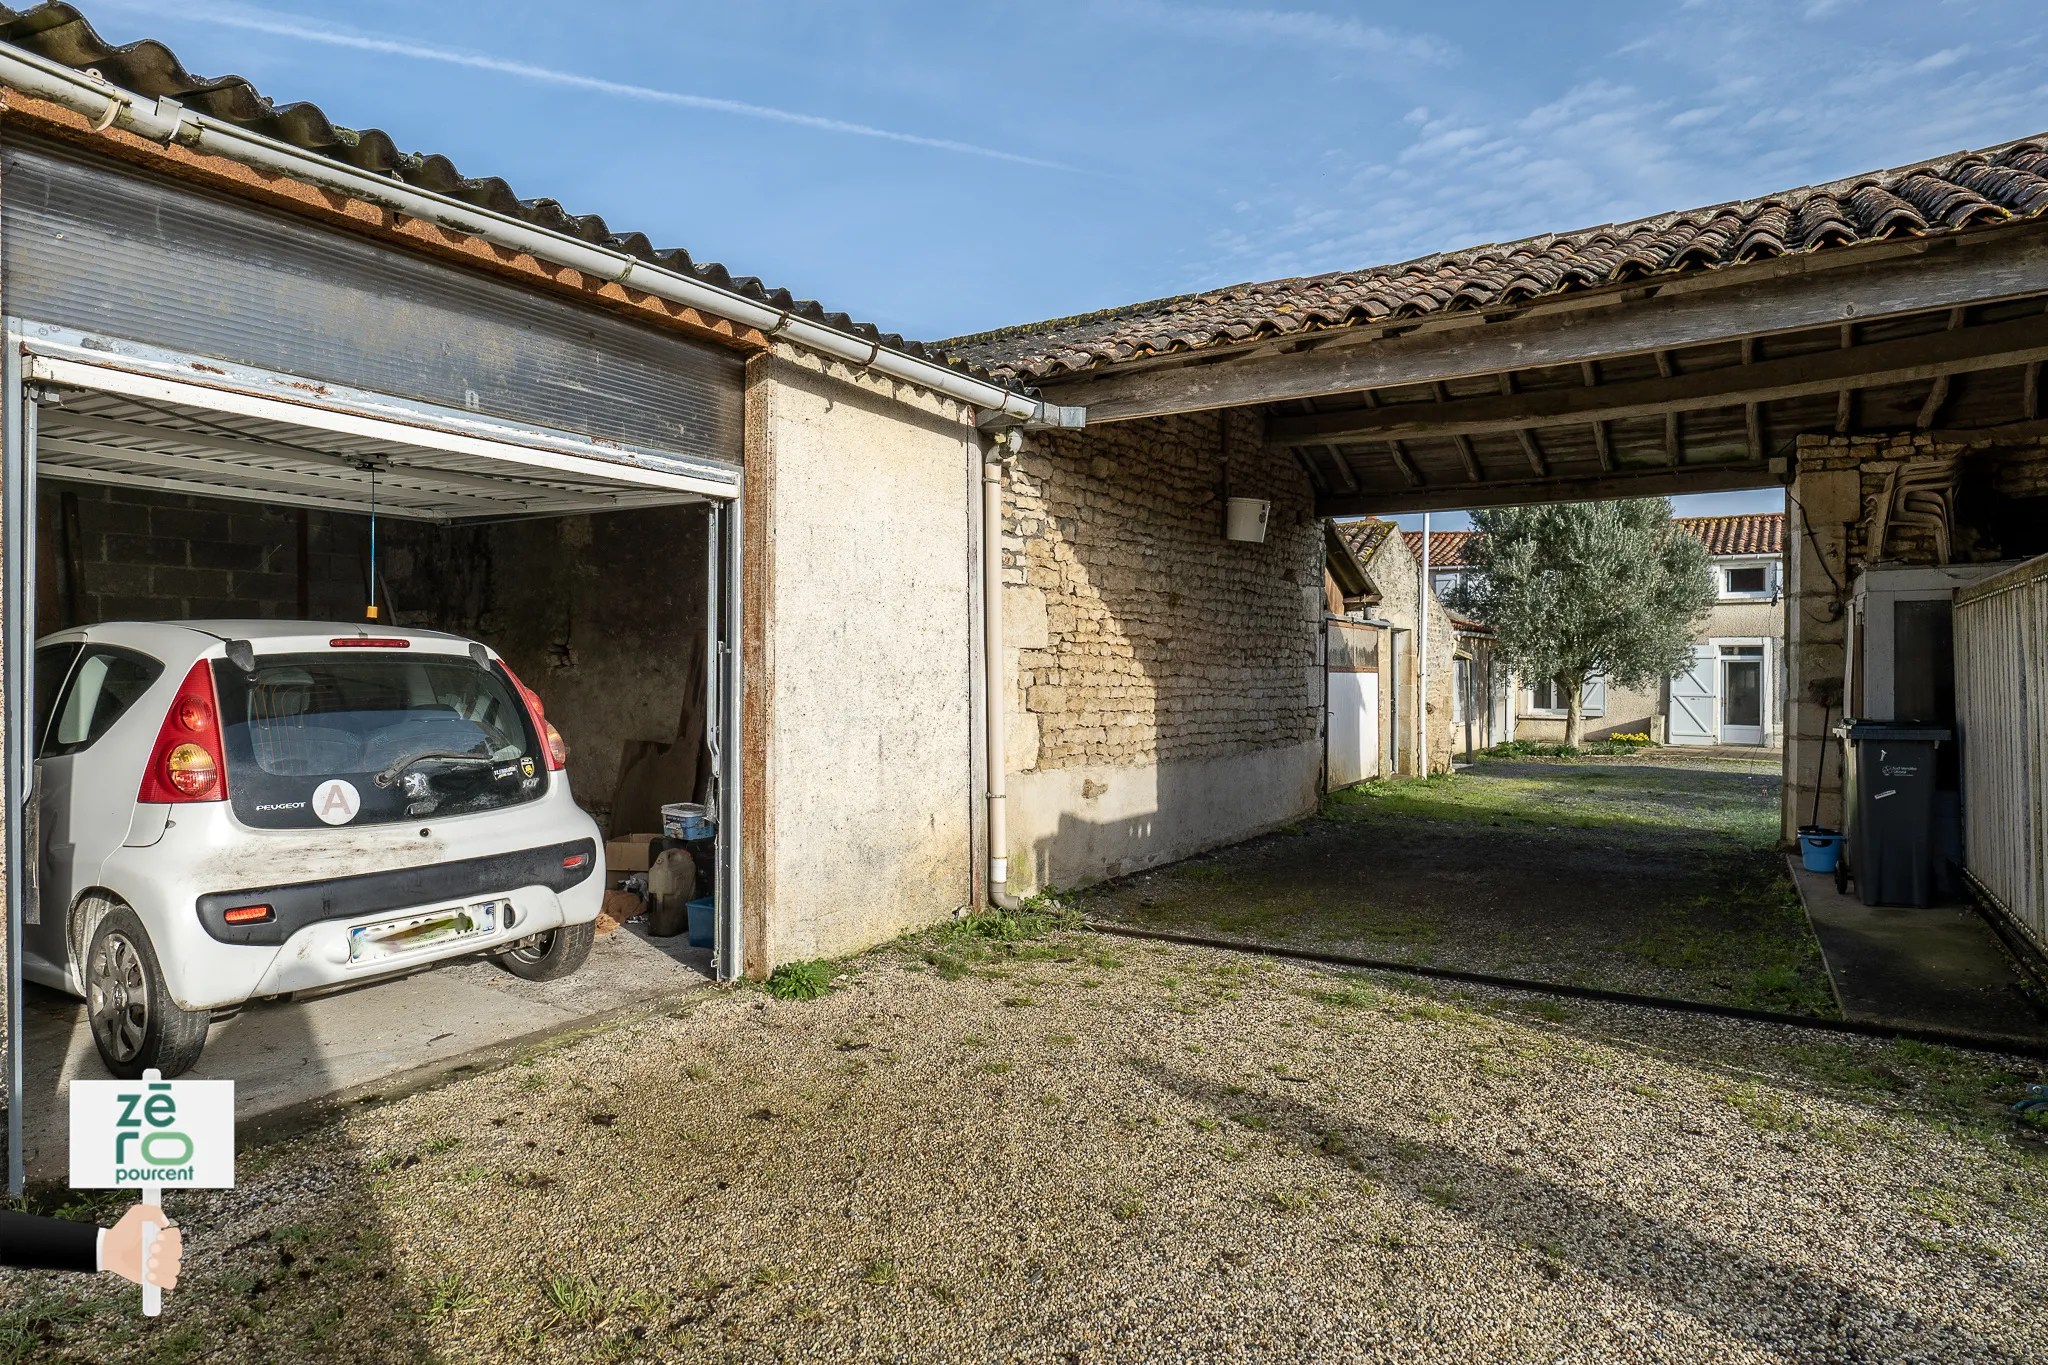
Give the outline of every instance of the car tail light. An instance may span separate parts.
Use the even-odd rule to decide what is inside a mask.
[[[331,639],[329,643],[331,648],[409,648],[411,641],[401,638],[361,637],[343,637]]]
[[[562,867],[566,870],[572,870],[584,866],[590,859],[590,854],[578,853],[565,856],[562,860]]]
[[[499,659],[498,664],[520,695],[537,732],[541,737],[549,770],[558,771],[565,768],[569,757],[567,744],[559,732],[546,718],[543,705],[537,694],[523,684],[503,660]]]
[[[223,753],[215,688],[210,664],[203,659],[192,666],[169,707],[146,768],[137,799],[146,803],[176,803],[225,800],[228,794],[227,777],[220,760]]]
[[[230,908],[224,912],[223,919],[227,924],[243,924],[267,922],[274,918],[273,908],[266,904]]]

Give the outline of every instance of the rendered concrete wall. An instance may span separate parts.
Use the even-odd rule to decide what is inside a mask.
[[[781,962],[847,954],[943,918],[973,900],[978,791],[975,782],[979,460],[965,408],[784,348],[750,362],[746,502],[749,530],[748,729],[750,849],[745,850],[749,973],[761,976]]]
[[[1320,739],[1285,747],[1155,763],[1074,766],[1010,774],[1008,798],[1013,881],[1036,887],[1072,887],[1123,875],[1235,842],[1297,820],[1316,808],[1322,755]]]

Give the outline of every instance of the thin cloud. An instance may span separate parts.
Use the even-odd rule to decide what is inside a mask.
[[[1308,11],[1263,8],[1247,9],[1169,4],[1156,0],[1122,0],[1105,12],[1118,18],[1199,35],[1242,41],[1259,41],[1389,56],[1417,62],[1442,63],[1456,55],[1449,45],[1430,35],[1403,33],[1354,20]]]
[[[900,132],[849,121],[756,104],[631,84],[504,58],[437,47],[407,39],[367,36],[325,28],[288,17],[203,9],[180,10],[182,17],[278,37],[491,72],[628,99],[658,103],[773,122],[835,134],[874,139],[1064,172],[1072,169],[1057,162],[955,140]]]

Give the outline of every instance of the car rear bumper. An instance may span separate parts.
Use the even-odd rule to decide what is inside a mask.
[[[150,935],[170,996],[185,1010],[225,1009],[254,997],[362,981],[509,943],[533,933],[593,920],[601,906],[604,887],[603,855],[595,823],[573,803],[564,782],[541,800],[516,809],[437,822],[431,829],[408,826],[342,827],[309,835],[246,831],[231,821],[221,802],[177,807],[163,838],[151,846],[119,848],[102,869],[102,885],[134,908]],[[485,900],[509,900],[518,913],[509,927],[500,919],[490,932],[433,943],[368,961],[350,959],[349,928],[406,914],[456,909]],[[227,925],[225,911],[250,904],[270,904],[275,916],[268,922]],[[563,868],[563,859],[580,851],[590,855],[579,866]]]
[[[503,895],[516,888],[541,887],[559,894],[595,877],[601,866],[595,839],[585,838],[546,846],[453,861],[325,879],[202,894],[195,904],[200,922],[209,936],[223,944],[278,947],[311,925],[339,919],[362,920],[396,912]],[[231,909],[267,905],[271,917],[257,922],[229,923],[225,917]]]

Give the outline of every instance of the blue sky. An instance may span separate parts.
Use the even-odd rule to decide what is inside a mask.
[[[727,0],[726,4],[356,1],[345,7],[88,0],[82,6],[111,41],[160,37],[199,74],[241,73],[276,100],[314,100],[342,125],[385,128],[404,147],[447,154],[468,173],[503,175],[523,197],[546,196],[908,335],[930,339],[1244,281],[1391,262],[1448,249],[1745,197],[2048,130],[2048,7],[2035,0],[1705,0],[1641,3],[1249,4],[1106,0],[916,4],[892,0]]]

